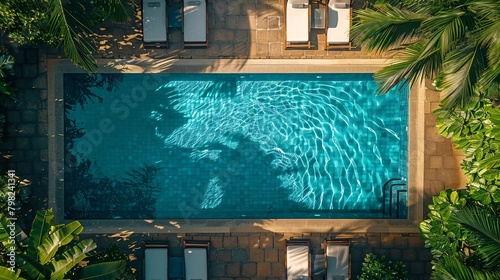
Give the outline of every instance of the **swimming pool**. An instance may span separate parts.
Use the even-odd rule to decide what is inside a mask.
[[[376,86],[371,74],[153,74],[64,74],[65,117],[64,123],[65,161],[64,209],[66,219],[173,218],[383,218],[387,197],[383,187],[390,179],[407,177],[408,151],[407,137],[408,113],[407,89],[384,96],[375,96]],[[406,206],[407,196],[402,194],[395,202]]]

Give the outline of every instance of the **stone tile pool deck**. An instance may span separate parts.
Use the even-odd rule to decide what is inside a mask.
[[[355,232],[340,229],[333,232],[275,232],[271,231],[215,233],[147,233],[127,231],[127,223],[121,232],[88,234],[99,242],[100,249],[106,248],[108,242],[116,243],[131,256],[133,267],[137,268],[140,280],[142,275],[143,242],[147,240],[169,240],[171,248],[171,257],[182,256],[182,239],[210,240],[210,279],[284,279],[284,256],[285,240],[293,236],[311,239],[313,254],[321,261],[322,253],[321,242],[327,238],[352,238],[352,266],[353,278],[360,273],[362,261],[366,253],[371,252],[386,256],[392,260],[403,260],[408,264],[410,279],[428,279],[430,274],[430,253],[424,248],[422,239],[416,231],[385,233]],[[283,0],[251,0],[217,1],[209,0],[209,49],[182,50],[182,32],[180,28],[170,28],[170,48],[149,50],[142,49],[140,15],[130,22],[123,24],[107,24],[101,30],[99,55],[95,58],[120,59],[141,58],[160,68],[169,67],[170,59],[336,59],[379,59],[383,57],[370,54],[361,49],[326,51],[322,50],[324,35],[322,30],[312,29],[311,36],[313,47],[308,49],[283,50]],[[10,104],[6,113],[7,124],[4,130],[4,142],[1,148],[3,157],[2,166],[6,169],[15,169],[17,175],[32,182],[32,199],[29,206],[35,210],[48,207],[49,166],[58,164],[49,159],[49,113],[48,109],[49,97],[47,70],[49,59],[61,58],[60,50],[21,48],[11,46],[12,53],[16,59],[16,102]],[[427,213],[427,206],[431,201],[431,196],[446,188],[459,188],[464,186],[464,180],[459,165],[461,155],[454,151],[450,142],[438,134],[435,125],[436,118],[430,113],[439,105],[439,95],[431,90],[431,86],[427,85],[423,102],[425,117],[423,131],[424,141],[423,158],[423,216]],[[355,1],[353,7],[358,9],[363,3]],[[322,279],[321,273],[317,273],[314,279]],[[313,8],[320,8],[319,4],[313,1]],[[169,5],[178,5],[177,1],[169,1]],[[320,267],[314,271],[321,272],[321,264],[313,267]]]

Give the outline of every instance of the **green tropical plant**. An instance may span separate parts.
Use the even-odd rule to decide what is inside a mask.
[[[434,112],[438,117],[437,126],[440,133],[445,136],[451,138],[457,149],[464,152],[465,157],[461,165],[469,182],[464,190],[446,190],[433,197],[433,202],[429,207],[428,219],[421,222],[419,228],[421,234],[425,240],[425,245],[431,249],[434,267],[432,277],[436,279],[500,279],[500,221],[499,217],[500,207],[500,161],[498,156],[500,152],[500,110],[490,100],[476,97],[464,108],[456,108],[452,110],[439,109]]]
[[[127,262],[123,260],[93,264],[81,267],[80,262],[86,259],[92,251],[96,249],[96,244],[90,239],[78,240],[79,235],[83,229],[82,225],[77,221],[73,221],[67,224],[62,224],[58,225],[54,224],[54,216],[51,210],[38,211],[32,225],[29,237],[18,241],[21,235],[20,229],[16,228],[16,240],[14,241],[11,231],[11,221],[3,214],[0,215],[0,240],[5,248],[9,251],[15,251],[15,263],[18,268],[14,273],[11,265],[7,263],[7,272],[4,268],[0,272],[9,277],[22,277],[28,279],[63,279],[70,270],[77,266],[76,276],[80,279],[116,279],[125,269]]]
[[[490,100],[482,98],[473,98],[467,107],[453,110],[439,109],[433,112],[438,118],[437,122],[438,132],[444,136],[450,138],[455,145],[457,149],[464,152],[465,158],[461,164],[462,168],[470,182],[469,187],[472,196],[486,204],[490,201],[500,201],[500,194],[496,190],[500,185],[500,108],[494,106]]]
[[[72,1],[50,0],[18,0],[14,1],[0,1],[0,29],[6,31],[13,40],[21,45],[28,44],[47,44],[54,47],[62,47],[67,57],[74,63],[90,73],[97,69],[97,65],[92,55],[95,50],[95,45],[92,40],[93,34],[92,29],[96,24],[108,19],[116,21],[125,21],[134,10],[133,0],[104,0],[96,1],[88,0]]]
[[[20,213],[21,207],[26,204],[29,196],[29,192],[25,188],[30,185],[30,181],[20,181],[19,178],[15,178],[9,177],[9,172],[8,174],[0,177],[0,213],[7,215],[10,209],[16,215],[8,215],[14,217],[21,218],[18,216]],[[8,202],[11,201],[11,203]]]
[[[441,89],[444,97],[443,102],[446,108],[466,105],[471,97],[476,96],[480,93],[487,95],[497,95],[500,88],[500,12],[500,0],[454,0],[450,1],[434,0],[427,1],[411,0],[381,1],[376,5],[370,5],[365,9],[356,11],[352,33],[352,39],[369,51],[391,54],[395,61],[376,73],[375,77],[380,86],[379,93],[385,94],[392,88],[401,84],[415,84],[426,78],[435,80],[436,86]]]
[[[465,206],[456,205],[450,214],[446,225],[440,226],[435,225],[430,226],[430,223],[435,223],[439,220],[432,218],[421,223],[420,228],[421,233],[426,239],[426,244],[432,248],[434,269],[433,270],[432,279],[500,279],[500,219],[498,213],[499,207],[485,207],[479,203],[474,203],[473,199]],[[445,234],[446,238],[439,239],[439,235]],[[446,228],[446,231],[438,231],[439,228]],[[449,241],[448,245],[445,240]]]
[[[401,261],[393,263],[392,261],[386,261],[385,256],[381,256],[379,259],[375,254],[369,253],[365,256],[363,263],[361,276],[357,276],[359,280],[399,280],[408,279],[406,265]]]

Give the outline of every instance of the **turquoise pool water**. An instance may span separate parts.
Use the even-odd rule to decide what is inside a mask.
[[[65,218],[94,219],[123,218],[386,218],[389,197],[399,206],[400,218],[406,215],[407,195],[396,187],[398,195],[385,193],[383,185],[392,178],[407,178],[408,146],[407,132],[408,116],[407,88],[400,89],[398,94],[394,91],[385,96],[376,96],[376,86],[371,74],[153,74],[100,74],[96,75],[64,74],[65,108]]]

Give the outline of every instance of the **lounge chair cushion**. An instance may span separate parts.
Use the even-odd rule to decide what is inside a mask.
[[[342,3],[335,3],[334,1],[330,1],[328,9],[328,21],[327,38],[327,42],[333,44],[349,43],[350,23],[350,18],[351,14],[350,12],[350,8],[345,8],[346,4]],[[342,8],[337,8],[336,5],[339,4],[345,6]]]
[[[206,4],[206,0],[198,0],[194,1],[184,1],[184,42],[207,42],[207,29],[206,25],[207,23]]]
[[[328,280],[340,280],[349,279],[349,246],[339,245],[327,245],[326,248],[327,268],[326,275]]]
[[[186,274],[186,280],[207,280],[208,275],[207,264],[207,250],[204,248],[185,248],[184,251]]]
[[[168,248],[145,248],[145,279],[148,280],[162,280],[160,279],[168,280]]]
[[[286,36],[287,42],[294,43],[303,43],[309,41],[310,23],[309,13],[308,6],[309,4],[306,0],[305,2],[302,0],[302,3],[298,3],[289,1],[286,8]]]
[[[297,280],[304,279],[304,280],[308,279],[309,273],[309,246],[291,245],[287,247],[287,255],[286,253],[287,261],[287,280]]]
[[[143,0],[143,41],[147,43],[158,42],[167,42],[167,19],[166,0]]]

